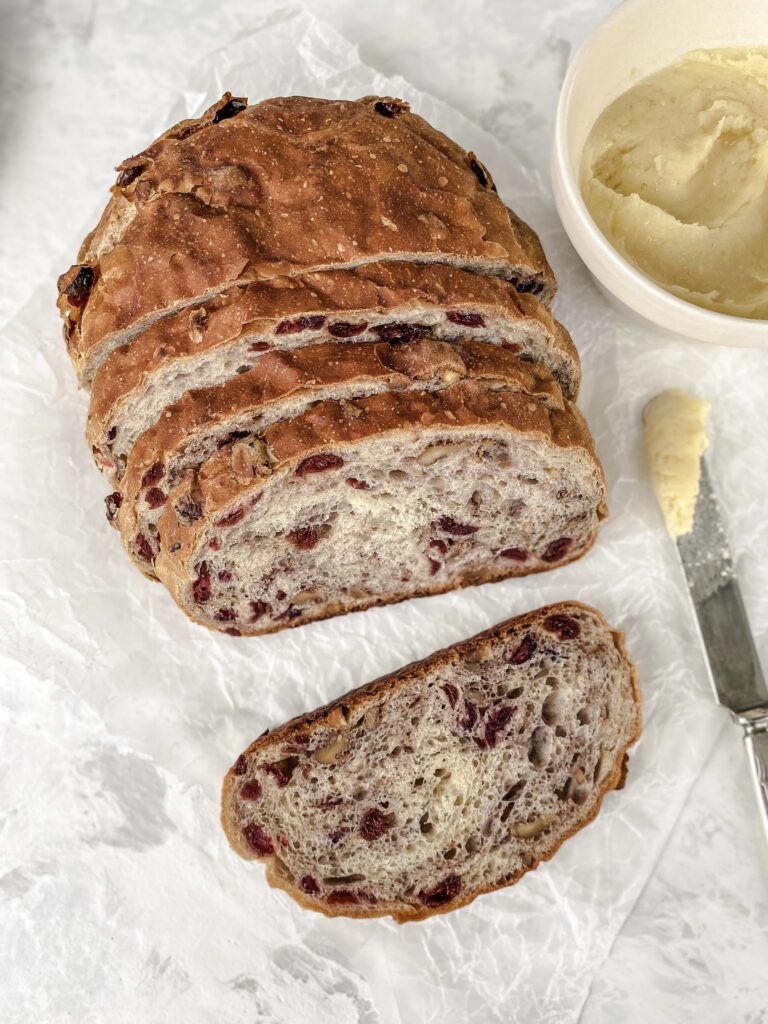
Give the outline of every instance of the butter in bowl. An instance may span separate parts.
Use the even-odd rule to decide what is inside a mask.
[[[737,0],[726,9],[687,0],[626,0],[601,24],[581,48],[568,71],[560,98],[552,160],[552,179],[558,211],[572,243],[597,280],[609,294],[659,327],[696,340],[743,346],[768,345],[768,6],[752,0]]]

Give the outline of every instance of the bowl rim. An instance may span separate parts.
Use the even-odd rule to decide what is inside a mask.
[[[745,340],[756,344],[760,338],[764,345],[768,319],[743,317],[734,314],[711,310],[681,298],[663,288],[629,262],[609,241],[596,224],[583,199],[567,150],[566,131],[572,106],[574,82],[590,59],[592,50],[598,37],[630,7],[641,7],[646,0],[625,0],[598,23],[580,45],[569,65],[560,91],[556,113],[553,152],[560,185],[573,211],[588,234],[590,243],[599,253],[603,260],[614,264],[644,299],[658,308],[665,309],[676,318],[685,317],[691,322],[691,329],[698,322],[710,337],[713,329],[721,330],[730,328]],[[600,278],[605,287],[614,290]],[[590,271],[595,272],[588,263]]]

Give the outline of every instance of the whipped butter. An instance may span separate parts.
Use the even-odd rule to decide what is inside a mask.
[[[700,480],[700,458],[707,447],[706,427],[710,406],[706,400],[694,397],[679,389],[669,389],[658,395],[647,404],[643,412],[646,456],[652,483],[670,535],[676,538],[692,530],[696,502]]]
[[[609,105],[595,123],[586,142],[580,169],[580,188],[592,218],[617,251],[660,286],[686,300],[713,310],[749,318],[768,318],[768,47],[698,50],[642,80]]]

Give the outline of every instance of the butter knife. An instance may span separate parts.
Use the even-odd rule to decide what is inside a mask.
[[[692,531],[677,538],[677,548],[686,578],[707,660],[710,678],[718,703],[726,708],[743,730],[764,829],[768,839],[768,688],[758,657],[731,558],[720,509],[703,456],[700,461],[700,487],[696,502]]]

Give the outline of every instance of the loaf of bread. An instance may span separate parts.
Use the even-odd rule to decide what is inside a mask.
[[[553,408],[549,396],[528,394],[501,381],[463,379],[438,391],[389,391],[356,400],[320,402],[306,412],[266,428],[260,436],[238,439],[209,458],[199,471],[189,471],[168,495],[159,524],[159,551],[155,553],[155,571],[187,614],[203,625],[236,635],[264,633],[341,613],[478,583],[550,569],[579,557],[593,544],[604,510],[604,480],[585,423],[575,407]]]
[[[511,351],[473,340],[451,344],[427,338],[404,345],[389,342],[317,344],[292,350],[267,352],[253,370],[230,380],[227,384],[187,393],[182,400],[166,409],[160,420],[143,435],[131,453],[119,489],[107,498],[108,516],[119,529],[129,555],[147,575],[154,576],[153,562],[159,549],[159,523],[167,497],[189,470],[197,470],[216,452],[237,440],[256,437],[268,427],[301,414],[319,401],[339,398],[347,402],[388,391],[421,390],[435,392],[462,379],[501,384],[510,392],[517,390],[544,400],[549,408],[564,409],[562,393],[552,377],[540,364],[521,363]]]
[[[258,635],[353,610],[562,566],[590,549],[605,513],[605,483],[587,426],[573,403],[580,385],[580,360],[570,337],[547,308],[556,286],[536,234],[503,203],[487,167],[392,96],[338,102],[304,97],[273,98],[251,106],[228,93],[202,115],[173,126],[136,156],[121,163],[107,208],[58,286],[67,348],[81,384],[91,390],[87,436],[94,458],[111,482],[106,510],[134,564],[148,577],[159,579],[194,621],[232,635]]]
[[[595,818],[607,791],[623,786],[628,749],[639,736],[641,713],[636,674],[620,634],[609,627],[599,612],[571,601],[524,615],[352,692],[259,738],[237,759],[224,780],[221,821],[231,845],[243,858],[264,860],[268,880],[308,908],[332,916],[369,917],[390,915],[400,922],[415,921],[462,906],[482,894],[511,884],[554,854],[564,840]]]
[[[512,281],[519,289],[550,297],[555,283],[536,236],[510,217],[480,162],[409,113],[406,104],[395,100],[334,101],[303,97],[277,98],[253,105],[227,94],[200,117],[173,127],[139,155],[121,163],[112,198],[95,230],[84,240],[76,264],[59,279],[59,300],[69,350],[82,382],[88,382],[107,355],[160,317],[215,295],[238,282],[388,260],[446,264]]]
[[[231,289],[203,305],[157,322],[129,343],[115,350],[95,372],[86,434],[96,461],[116,483],[122,474],[126,458],[137,438],[189,389],[222,384],[258,363],[264,352],[326,342],[407,341],[428,334],[448,341],[467,336],[497,344],[549,368],[569,398],[577,396],[580,374],[578,355],[567,332],[552,316],[549,310],[531,295],[518,294],[510,284],[441,265],[422,266],[391,261],[349,270],[325,271],[292,278],[285,277]]]

